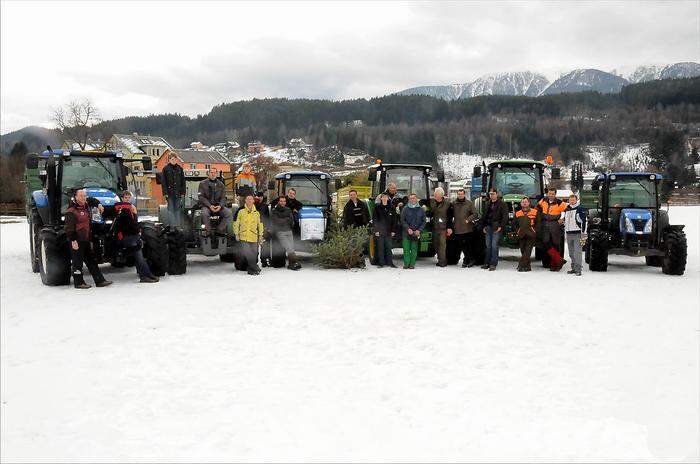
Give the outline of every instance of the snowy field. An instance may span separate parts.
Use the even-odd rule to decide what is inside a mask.
[[[689,241],[689,263],[684,277],[665,276],[639,259],[612,257],[609,272],[575,277],[537,269],[529,274],[515,273],[515,252],[506,250],[498,271],[435,267],[433,259],[420,260],[416,271],[373,269],[349,272],[316,269],[308,260],[301,272],[264,269],[260,277],[249,277],[216,260],[192,258],[186,276],[165,277],[158,285],[138,285],[133,270],[108,271],[113,287],[83,291],[45,287],[29,268],[26,223],[1,220],[1,452],[3,461],[324,461],[696,461],[699,457],[699,207],[673,207],[670,212],[672,222],[685,223]]]

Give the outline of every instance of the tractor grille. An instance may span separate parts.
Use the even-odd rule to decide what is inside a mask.
[[[632,219],[631,221],[636,231],[643,231],[646,224],[647,220],[643,219]]]

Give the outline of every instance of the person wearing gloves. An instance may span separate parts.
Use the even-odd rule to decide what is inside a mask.
[[[531,272],[531,253],[536,241],[537,232],[540,222],[540,218],[539,211],[535,208],[530,207],[530,198],[526,197],[521,200],[521,208],[515,213],[514,222],[517,233],[521,255],[517,269],[518,272]]]
[[[253,195],[248,195],[245,199],[245,206],[239,210],[236,220],[233,225],[234,233],[241,247],[241,251],[247,265],[247,273],[250,275],[256,275],[260,274],[260,268],[257,263],[258,259],[258,247],[263,239],[264,228],[259,211],[255,208],[254,199]]]
[[[586,232],[587,220],[587,210],[580,205],[577,195],[569,195],[569,202],[563,214],[563,220],[565,231],[566,243],[571,261],[571,270],[566,273],[582,276],[582,246],[587,238]]]
[[[426,215],[424,209],[419,205],[416,193],[411,193],[407,204],[401,211],[400,219],[402,230],[402,243],[403,251],[404,269],[414,269],[417,257],[419,242],[421,234],[426,224]]]

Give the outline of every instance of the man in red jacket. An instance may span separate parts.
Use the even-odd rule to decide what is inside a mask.
[[[84,281],[82,267],[86,265],[97,287],[104,287],[113,283],[105,279],[99,268],[92,248],[90,224],[90,211],[92,207],[97,207],[101,213],[104,209],[95,198],[88,199],[85,190],[81,189],[76,192],[65,215],[65,223],[64,228],[71,246],[72,274],[75,288],[86,289],[92,287]]]

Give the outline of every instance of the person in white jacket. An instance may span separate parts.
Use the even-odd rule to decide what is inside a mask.
[[[566,243],[571,263],[571,270],[566,273],[581,276],[582,272],[582,246],[586,239],[587,211],[579,204],[579,200],[577,196],[572,194],[569,197],[568,205],[562,215],[566,238]]]

